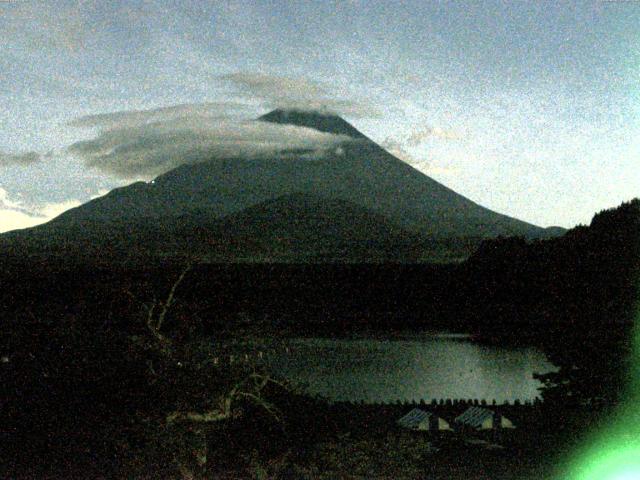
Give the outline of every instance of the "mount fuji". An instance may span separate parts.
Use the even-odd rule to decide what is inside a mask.
[[[86,259],[104,256],[170,256],[190,253],[210,261],[303,262],[455,261],[467,257],[482,239],[504,236],[521,236],[531,239],[560,235],[560,229],[545,229],[492,211],[462,196],[395,157],[337,115],[307,111],[277,109],[255,120],[314,129],[347,138],[336,147],[314,156],[302,151],[256,158],[214,158],[197,163],[184,164],[159,176],[153,182],[137,182],[65,212],[46,224],[0,235],[0,244],[7,253],[17,255],[76,255]]]

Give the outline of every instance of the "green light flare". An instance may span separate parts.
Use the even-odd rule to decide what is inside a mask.
[[[640,479],[640,444],[637,440],[634,444],[626,446],[620,444],[625,441],[623,436],[616,438],[612,438],[610,442],[604,442],[596,446],[597,450],[599,446],[603,451],[591,453],[586,462],[580,462],[574,476],[575,480],[613,480]]]
[[[585,447],[570,460],[568,472],[556,478],[576,480],[640,480],[640,301],[636,307],[635,323],[632,338],[633,344],[632,357],[630,364],[629,379],[626,389],[625,404],[619,408],[610,420],[610,426],[605,431],[593,432],[585,443]]]

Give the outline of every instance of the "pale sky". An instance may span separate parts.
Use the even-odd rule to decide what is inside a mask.
[[[146,155],[180,133],[180,146],[207,138],[198,148],[219,147],[222,133],[232,131],[254,142],[272,142],[279,132],[256,131],[243,122],[279,106],[326,108],[337,111],[362,132],[431,177],[487,208],[542,226],[587,224],[595,212],[640,195],[640,1],[360,1],[249,0],[244,2],[146,1],[26,1],[0,2],[0,231],[34,225],[120,185],[156,174],[174,165],[167,162],[136,171],[105,165],[80,154],[79,141],[114,142],[114,128],[122,144],[108,143],[113,148],[130,148],[134,140],[121,134],[128,128],[145,130],[135,140],[147,163],[166,156]],[[165,122],[151,133],[140,123]]]

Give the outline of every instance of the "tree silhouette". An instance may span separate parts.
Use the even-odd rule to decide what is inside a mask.
[[[594,217],[590,227],[574,229],[558,242],[551,267],[562,275],[562,281],[554,287],[553,297],[563,300],[554,307],[559,319],[548,332],[542,346],[549,360],[558,367],[558,371],[536,376],[543,384],[541,392],[545,401],[600,405],[609,405],[621,401],[631,358],[632,330],[640,276],[640,200],[636,199],[617,208],[600,212]]]

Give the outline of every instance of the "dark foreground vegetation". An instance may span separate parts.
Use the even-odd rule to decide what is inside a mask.
[[[628,365],[640,259],[640,200],[597,214],[589,227],[577,227],[560,238],[529,243],[513,238],[486,242],[467,262],[457,265],[200,265],[188,259],[129,266],[89,265],[71,268],[64,263],[3,259],[1,318],[2,325],[0,377],[5,392],[0,412],[1,478],[544,478],[556,459],[579,436],[578,432],[605,417],[607,410],[624,400],[625,373]],[[469,437],[456,434],[433,436],[399,430],[394,423],[408,406],[377,407],[334,405],[309,397],[259,367],[246,363],[224,366],[214,364],[214,351],[253,335],[275,339],[293,335],[332,335],[359,332],[385,332],[443,328],[474,333],[485,341],[538,344],[560,371],[542,376],[544,404],[509,412],[518,428],[499,439],[486,439],[505,448],[488,449],[468,444]]]

